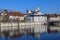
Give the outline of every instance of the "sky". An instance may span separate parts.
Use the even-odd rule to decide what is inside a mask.
[[[34,10],[38,5],[40,7],[40,11],[43,13],[56,13],[60,14],[60,0],[0,0],[0,9],[6,9],[7,8],[9,10],[14,10],[24,13],[26,13],[26,10]]]

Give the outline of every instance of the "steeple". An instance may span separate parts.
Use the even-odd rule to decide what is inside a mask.
[[[41,15],[42,13],[41,14],[39,6],[37,6],[34,11],[35,12],[34,15]]]
[[[40,10],[38,5],[35,9],[35,12],[39,12]]]

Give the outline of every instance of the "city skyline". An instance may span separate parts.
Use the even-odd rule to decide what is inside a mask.
[[[40,7],[40,11],[43,13],[58,13],[59,15],[60,11],[60,0],[0,0],[0,9],[4,9],[7,8],[9,10],[16,10],[23,13],[26,13],[26,10],[34,10],[38,5]]]

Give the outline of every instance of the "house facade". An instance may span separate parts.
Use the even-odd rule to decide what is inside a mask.
[[[11,21],[24,21],[24,14],[20,12],[13,11],[9,12],[7,10],[3,10],[0,14],[0,21],[6,21],[4,22]]]
[[[2,11],[0,15],[0,21],[8,21],[9,17],[9,13],[6,9]]]
[[[50,20],[49,19],[50,23],[52,21],[60,21],[60,14],[50,14],[48,15]]]
[[[49,20],[49,22],[51,25],[60,26],[60,14],[48,14]]]
[[[24,14],[23,14],[19,12],[10,12],[9,15],[9,20],[14,21],[24,21]]]

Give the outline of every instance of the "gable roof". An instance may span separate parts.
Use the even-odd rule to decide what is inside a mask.
[[[15,12],[11,12],[10,11],[9,16],[23,16],[25,15],[20,12],[17,12],[13,11]]]

